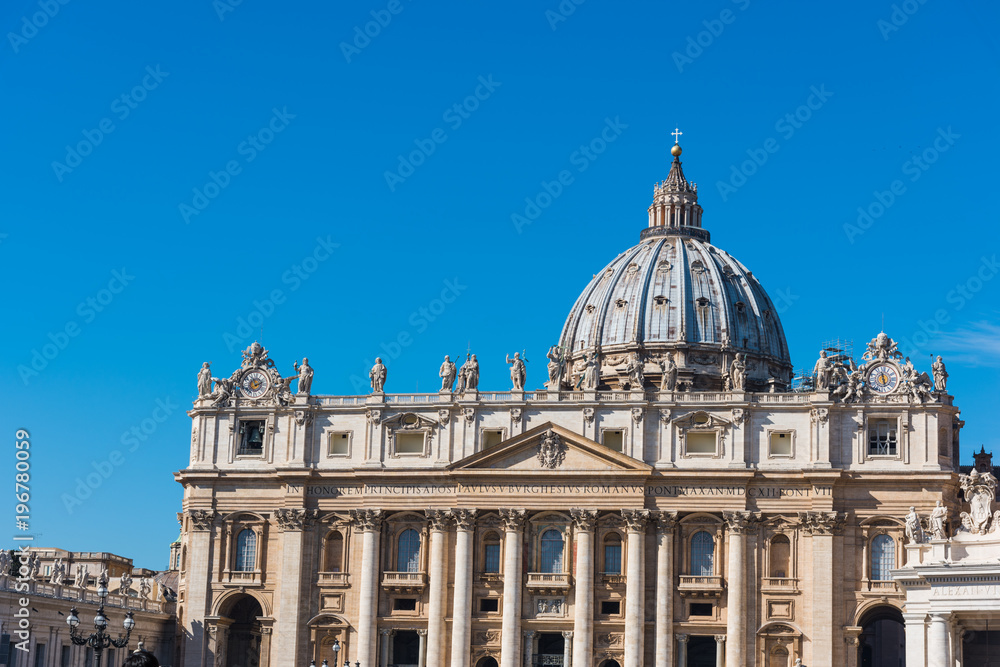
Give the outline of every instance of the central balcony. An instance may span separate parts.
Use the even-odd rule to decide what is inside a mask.
[[[678,591],[682,597],[721,597],[724,587],[722,576],[680,575],[679,580]]]
[[[388,591],[400,593],[419,593],[426,587],[426,573],[422,572],[388,572],[383,572],[382,587]]]
[[[762,579],[761,592],[766,593],[776,593],[797,594],[799,590],[797,578],[774,577],[766,577]]]
[[[318,585],[323,587],[340,588],[346,588],[350,586],[348,573],[338,572],[318,572]]]
[[[570,573],[528,573],[527,578],[527,587],[531,592],[554,594],[567,591],[571,587]]]

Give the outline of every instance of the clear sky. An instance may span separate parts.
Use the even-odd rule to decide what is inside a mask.
[[[633,2],[436,3],[416,0],[320,3],[209,0],[152,3],[14,0],[0,9],[4,212],[0,222],[2,428],[10,486],[16,428],[31,431],[31,527],[41,545],[118,552],[147,567],[165,567],[182,493],[170,474],[187,464],[196,373],[205,360],[223,377],[239,366],[240,350],[260,335],[284,374],[305,355],[315,369],[313,393],[358,393],[373,357],[381,354],[389,368],[388,391],[433,390],[442,356],[472,349],[480,358],[483,388],[509,387],[505,353],[527,350],[529,388],[544,382],[544,358],[576,297],[594,273],[639,238],[655,181],[667,176],[672,129],[681,127],[686,176],[697,183],[713,243],[733,253],[759,277],[780,310],[795,367],[811,367],[823,340],[853,339],[857,355],[882,326],[927,371],[931,354],[944,354],[965,423],[962,460],[975,448],[997,449],[995,404],[1000,360],[997,171],[998,5],[982,2],[767,3],[751,0],[687,3]],[[14,502],[8,493],[2,543],[12,543]],[[101,476],[96,488],[80,487],[95,470]]]

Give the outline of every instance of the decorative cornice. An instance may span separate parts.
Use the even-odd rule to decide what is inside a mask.
[[[572,508],[570,512],[574,525],[577,530],[588,532],[593,532],[596,524],[598,512],[595,510]]]
[[[206,531],[210,530],[215,519],[218,515],[215,510],[210,510],[194,509],[187,512],[189,518],[195,531]]]
[[[651,514],[649,510],[630,510],[622,509],[621,513],[627,529],[630,532],[640,532],[644,531]]]
[[[301,508],[283,508],[275,510],[274,514],[280,530],[284,531],[291,530],[301,531],[311,526],[318,518],[318,510],[309,510]]]
[[[384,519],[384,512],[380,509],[363,509],[359,510],[350,510],[351,521],[358,526],[362,532],[376,531],[380,530]]]
[[[527,516],[526,509],[500,509],[499,512],[505,531],[519,531],[522,529]]]

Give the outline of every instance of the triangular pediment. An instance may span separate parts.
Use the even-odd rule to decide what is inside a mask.
[[[599,472],[652,472],[651,466],[608,448],[586,437],[549,422],[547,422],[505,441],[496,446],[453,463],[448,469],[455,471],[532,471],[548,473]]]

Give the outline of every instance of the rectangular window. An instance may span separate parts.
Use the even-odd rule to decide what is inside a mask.
[[[612,574],[616,575],[621,574],[621,542],[613,544],[605,544],[604,549],[604,574]]]
[[[484,573],[500,573],[500,543],[487,543],[484,548]]]
[[[690,603],[689,614],[690,616],[709,617],[713,617],[713,605],[710,603]]]
[[[335,432],[329,434],[329,443],[328,456],[350,456],[350,451],[351,436],[350,432]]]
[[[393,609],[396,611],[415,611],[417,600],[414,598],[397,598],[394,600]]]
[[[503,429],[484,429],[482,432],[482,450],[489,449],[498,445],[503,441],[504,433]]]
[[[883,420],[869,423],[869,437],[868,454],[872,456],[895,456],[897,453],[897,425],[895,420]]]
[[[424,452],[424,433],[395,433],[395,450],[397,454],[413,454],[422,455]]]
[[[60,667],[70,667],[70,655],[71,647],[68,645],[63,645],[61,648]]]
[[[602,600],[601,602],[600,613],[607,615],[619,615],[621,612],[621,602],[618,600]]]
[[[495,613],[499,611],[499,598],[480,598],[480,612],[487,613]]]
[[[792,454],[792,434],[787,432],[772,432],[770,435],[770,456],[775,457],[790,457]]]
[[[624,431],[620,429],[608,429],[603,431],[603,436],[602,443],[608,448],[618,452],[623,452],[624,435]]]
[[[246,456],[258,456],[263,454],[265,426],[265,420],[247,420],[240,422],[239,429],[239,446],[237,455]]]
[[[688,432],[686,435],[686,450],[687,454],[691,454],[704,455],[704,454],[715,455],[717,450],[717,434],[714,432]]]

